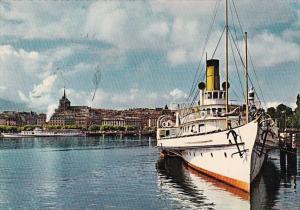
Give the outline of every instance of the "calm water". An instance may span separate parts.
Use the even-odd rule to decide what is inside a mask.
[[[146,209],[250,209],[250,203],[247,199],[247,194],[236,190],[198,173],[188,168],[177,158],[170,158],[163,160],[159,160],[159,154],[154,146],[155,142],[148,139],[134,139],[100,138],[40,138],[9,140],[0,139],[0,209]],[[298,164],[298,172],[292,169],[281,173],[277,152],[273,152],[269,161],[265,165],[259,178],[253,185],[251,204],[251,209],[300,209],[300,173]],[[299,148],[298,157],[300,157]]]

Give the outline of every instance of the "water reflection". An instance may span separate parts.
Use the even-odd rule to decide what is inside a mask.
[[[130,147],[149,146],[153,146],[155,143],[151,137],[147,138],[141,138],[137,136],[135,137],[129,137],[111,136],[113,137],[108,136],[104,137],[71,137],[73,138],[67,137],[48,137],[39,138],[41,137],[31,138],[9,138],[11,139],[4,138],[0,138],[0,150],[11,149],[43,149],[48,148],[46,149],[62,150],[66,151],[70,150],[99,149],[104,149],[123,148]]]
[[[251,209],[271,209],[275,206],[276,202],[278,199],[278,193],[280,185],[280,171],[271,160],[267,160],[269,161],[266,161],[262,168],[261,172],[258,176],[256,180],[251,184]]]
[[[174,199],[186,203],[188,202],[188,206],[191,208],[228,209],[250,209],[249,195],[237,189],[224,184],[195,171],[187,166],[178,158],[166,158],[158,161],[157,164],[157,169],[159,176],[160,186],[162,190]]]
[[[291,173],[282,173],[276,165],[278,161],[270,159],[265,163],[260,174],[251,186],[251,200],[249,194],[202,174],[186,166],[180,158],[166,158],[157,161],[157,169],[159,176],[160,186],[163,191],[175,199],[182,200],[182,202],[190,202],[190,205],[196,208],[200,208],[207,207],[215,209],[272,209],[278,207],[278,201],[280,200],[279,191],[281,184],[285,186],[294,187],[296,186],[295,182],[296,178],[295,174]]]

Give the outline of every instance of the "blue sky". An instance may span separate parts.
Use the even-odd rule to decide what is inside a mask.
[[[62,94],[63,87],[66,86],[68,96],[74,104],[105,108],[152,107],[173,103],[184,102],[189,92],[202,53],[204,42],[210,23],[216,0],[156,1],[75,1],[10,1],[0,0],[0,98],[19,103],[36,111],[53,112]],[[261,87],[267,106],[275,105],[282,102],[294,107],[296,95],[300,90],[300,0],[234,0],[243,28],[249,33],[249,48],[258,77],[254,82]],[[207,45],[207,53],[211,55],[222,31],[224,22],[223,1],[220,2],[211,37]],[[241,100],[241,92],[232,58],[230,66],[232,88],[237,94],[231,94],[233,99]],[[96,72],[102,76],[93,101],[92,95],[95,88],[93,77]],[[223,59],[223,44],[222,42],[216,54],[217,58]],[[242,40],[239,36],[238,44],[242,50]],[[220,70],[224,69],[222,61]]]

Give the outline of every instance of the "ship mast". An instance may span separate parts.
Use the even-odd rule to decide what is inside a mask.
[[[246,87],[245,94],[246,98],[245,96],[246,104],[246,123],[250,122],[249,121],[249,106],[248,85],[248,47],[247,32],[245,32],[245,75]]]
[[[225,86],[226,96],[226,125],[227,129],[229,128],[228,121],[229,104],[228,101],[229,97],[228,88],[228,40],[229,35],[228,18],[228,0],[226,0],[225,3],[225,28],[226,32],[225,45],[225,63],[226,61],[225,68],[225,72],[226,82]]]

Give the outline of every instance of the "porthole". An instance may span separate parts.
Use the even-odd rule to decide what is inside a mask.
[[[213,157],[213,154],[211,152],[211,157]]]
[[[227,159],[227,154],[228,153],[224,152],[224,155]]]

